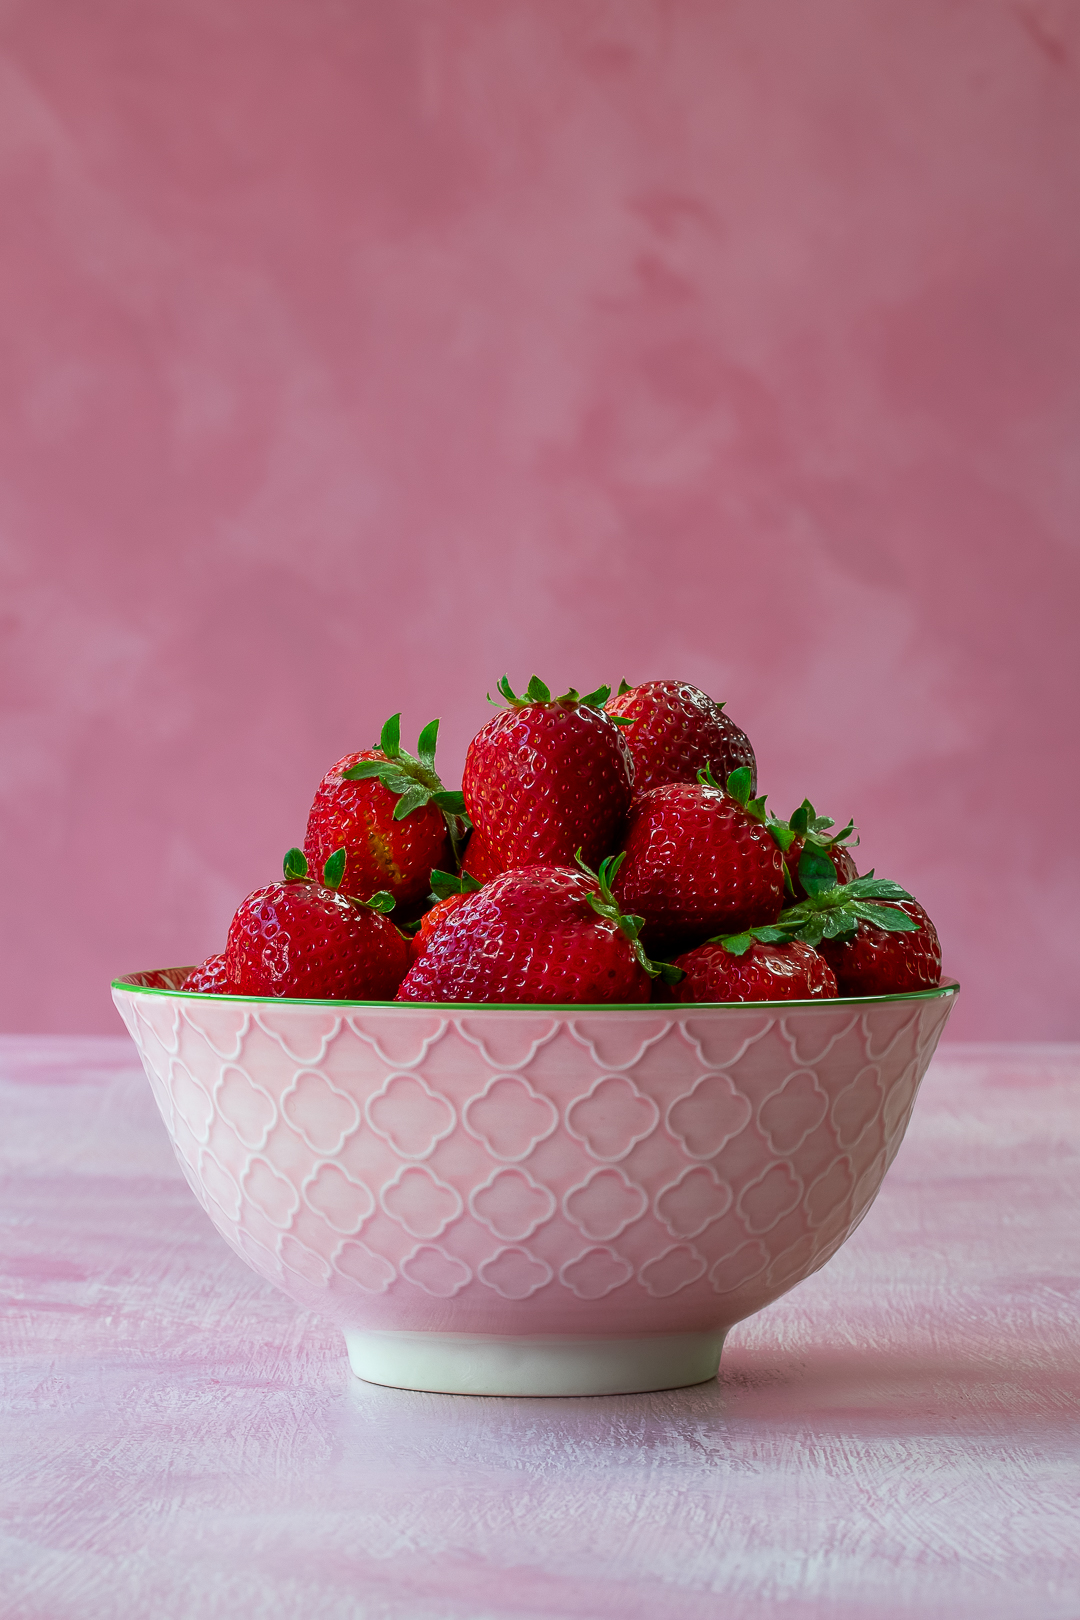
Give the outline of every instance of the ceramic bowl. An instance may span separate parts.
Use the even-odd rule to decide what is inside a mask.
[[[825,1264],[865,1214],[903,1137],[918,1087],[955,998],[956,984],[898,997],[778,1003],[632,1006],[436,1005],[214,997],[178,992],[187,968],[133,975],[114,984],[114,999],[136,1044],[186,1179],[221,1235],[260,1274],[343,1328],[352,1368],[362,1378],[399,1387],[464,1393],[583,1394],[671,1388],[715,1376],[726,1331]]]

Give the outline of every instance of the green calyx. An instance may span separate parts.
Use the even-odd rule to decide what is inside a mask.
[[[604,685],[585,695],[572,688],[558,698],[553,698],[549,688],[535,675],[531,677],[523,697],[516,694],[509,683],[508,678],[505,674],[497,684],[497,690],[510,708],[520,708],[535,704],[553,704],[568,707],[587,707],[603,710],[604,705],[611,696],[611,686]],[[634,724],[629,717],[608,715],[608,719],[619,725]],[[489,703],[493,701],[488,693]]]
[[[283,873],[285,881],[296,881],[308,879],[308,863],[302,850],[294,846],[287,851],[283,861]]]
[[[364,900],[360,900],[355,897],[349,897],[353,904],[361,908],[369,909],[383,915],[387,915],[395,909],[396,903],[394,896],[388,891],[383,890],[376,893]]]
[[[384,726],[377,746],[385,758],[360,761],[343,772],[343,779],[352,781],[376,779],[398,798],[392,818],[399,821],[430,802],[443,812],[455,844],[462,838],[468,825],[463,794],[445,789],[435,767],[435,757],[439,725],[439,719],[431,721],[419,734],[416,756],[400,747],[400,713],[390,717]]]
[[[797,936],[792,930],[779,924],[750,928],[739,933],[714,937],[706,943],[719,944],[732,955],[741,956],[747,952],[755,941],[767,944],[782,944]]]
[[[329,856],[323,866],[322,881],[324,886],[335,891],[339,890],[344,877],[347,863],[347,849],[341,846]],[[285,880],[314,882],[306,857],[301,849],[294,847],[286,853],[283,866]],[[346,896],[351,904],[385,914],[390,912],[396,907],[396,900],[389,891],[380,891],[364,901],[354,896]]]
[[[853,819],[835,835],[828,832],[835,824],[832,818],[818,815],[809,799],[805,799],[785,822],[769,818],[770,829],[785,854],[797,838],[803,842],[798,865],[798,878],[805,892],[810,895],[832,888],[837,882],[836,869],[829,855],[830,850],[840,847],[854,847],[858,845]],[[789,873],[785,870],[785,882],[790,892],[794,892]]]
[[[737,934],[717,936],[707,942],[718,944],[735,956],[744,955],[755,941],[768,944],[780,944],[797,939],[816,948],[824,940],[845,938],[854,934],[860,919],[889,932],[917,931],[920,925],[902,911],[880,902],[914,899],[910,893],[891,880],[877,879],[872,872],[845,885],[837,884],[830,862],[831,884],[809,895],[807,899],[784,910],[775,924],[752,928]]]
[[[340,847],[330,855],[323,867],[323,882],[325,886],[334,889],[338,889],[343,879],[347,862],[347,852],[344,847]]]
[[[752,775],[749,767],[741,766],[732,771],[723,785],[716,781],[709,762],[697,772],[698,782],[720,791],[725,791],[752,817],[764,826],[783,851],[789,847],[795,835],[787,833],[786,826],[765,810],[767,795],[751,797]]]
[[[453,874],[437,869],[431,869],[431,897],[434,902],[453,896],[477,892],[484,886],[471,874],[464,872]]]
[[[575,860],[582,872],[596,883],[597,889],[586,897],[589,904],[597,914],[614,923],[631,944],[638,963],[651,978],[660,978],[667,984],[677,984],[684,976],[683,972],[672,964],[654,961],[647,956],[639,937],[645,920],[641,916],[622,913],[612,892],[611,885],[626,855],[625,851],[615,856],[608,856],[601,863],[598,871],[594,871],[584,862],[581,847],[576,851]]]

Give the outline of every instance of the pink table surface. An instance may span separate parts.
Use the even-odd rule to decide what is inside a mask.
[[[122,1039],[10,1039],[0,1042],[3,1432],[0,1453],[0,1615],[3,1620],[137,1620],[142,1617],[470,1620],[563,1616],[642,1620],[921,1616],[1078,1620],[1080,1603],[1080,1048],[948,1047],[932,1064],[904,1146],[868,1219],[827,1269],[733,1332],[719,1381],[693,1389],[634,1397],[537,1401],[424,1395],[367,1386],[350,1377],[340,1336],[253,1276],[216,1235],[180,1177],[132,1050]]]

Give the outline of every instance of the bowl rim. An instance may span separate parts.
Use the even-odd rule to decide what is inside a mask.
[[[300,1006],[345,1009],[394,1009],[398,1011],[433,1009],[474,1014],[507,1011],[529,1013],[570,1013],[623,1012],[654,1013],[660,1007],[669,1012],[684,1009],[689,1013],[701,1008],[751,1011],[764,1008],[787,1010],[795,1009],[875,1006],[899,1002],[916,1002],[956,995],[961,987],[956,979],[948,978],[927,989],[881,996],[851,997],[825,997],[771,1001],[719,1002],[548,1003],[544,1002],[433,1002],[280,997],[246,994],[224,995],[135,984],[137,973],[111,980],[111,989],[130,993],[229,1004],[241,1002],[278,1007]],[[179,972],[177,968],[143,970],[156,973]]]

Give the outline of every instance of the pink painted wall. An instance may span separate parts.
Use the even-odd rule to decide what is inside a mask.
[[[276,871],[323,768],[401,707],[409,732],[439,712],[451,777],[499,674],[571,684],[678,674],[722,697],[756,740],[764,786],[785,813],[803,795],[863,826],[863,861],[907,882],[935,914],[964,993],[952,1035],[1012,1038],[1080,1037],[1075,981],[1078,539],[1080,512],[1080,11],[1067,0],[820,0],[808,7],[768,0],[382,0],[7,0],[0,15],[0,611],[2,624],[3,1018],[7,1030],[115,1030],[106,982],[113,972],[196,959],[220,944],[235,900]]]

